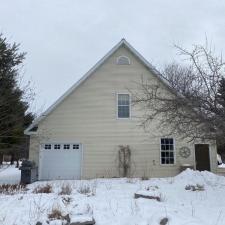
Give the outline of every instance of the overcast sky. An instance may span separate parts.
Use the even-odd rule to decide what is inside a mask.
[[[115,0],[111,1],[101,0],[0,0],[0,31],[12,42],[21,43],[21,51],[27,52],[27,55],[24,67],[24,75],[26,79],[31,79],[34,84],[36,93],[35,110],[42,110],[48,107],[59,97],[102,57],[118,42],[124,37],[131,44],[149,61],[158,68],[171,61],[177,57],[173,48],[174,43],[190,49],[192,44],[204,43],[206,34],[210,41],[212,41],[217,50],[225,52],[225,1],[219,0],[148,0],[144,1],[140,0]]]

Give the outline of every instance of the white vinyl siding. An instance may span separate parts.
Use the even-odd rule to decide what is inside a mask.
[[[180,172],[180,165],[185,164],[194,165],[195,162],[192,144],[183,139],[176,137],[175,148],[177,152],[180,147],[186,146],[191,149],[191,155],[187,158],[181,158],[179,154],[175,154],[175,165],[162,165],[160,159],[160,137],[165,135],[159,127],[158,121],[154,120],[149,127],[145,131],[140,125],[143,115],[142,110],[132,104],[130,110],[131,119],[117,119],[117,94],[126,94],[135,93],[139,94],[140,86],[136,86],[142,81],[148,80],[151,85],[160,85],[151,73],[125,48],[121,48],[114,54],[85,81],[48,115],[38,126],[39,135],[30,135],[30,160],[36,161],[36,165],[40,167],[39,160],[39,150],[40,142],[46,144],[50,143],[61,144],[61,149],[63,149],[63,144],[73,144],[82,143],[83,149],[82,179],[86,179],[100,177],[118,177],[118,145],[130,145],[132,152],[132,176],[137,177],[147,176],[150,177],[157,177],[174,176]],[[120,66],[115,63],[117,58],[122,55],[127,55],[132,63],[128,66]],[[215,172],[216,160],[216,149],[215,145],[210,145],[212,158],[213,170]],[[73,146],[68,150],[63,150],[64,153],[72,151],[79,152],[80,150],[73,150]],[[161,92],[169,96],[165,88]],[[61,153],[61,150],[53,150],[56,153]],[[61,166],[64,159],[60,159],[60,166]],[[132,103],[132,94],[130,97]],[[51,150],[46,150],[46,152],[50,152]]]

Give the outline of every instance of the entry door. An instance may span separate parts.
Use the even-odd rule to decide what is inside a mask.
[[[203,171],[208,170],[206,171],[210,171],[210,160],[209,149],[209,145],[207,144],[196,144],[195,147],[195,156],[196,166],[196,170]]]

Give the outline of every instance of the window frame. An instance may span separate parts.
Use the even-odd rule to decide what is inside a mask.
[[[43,149],[46,150],[52,150],[53,149],[52,146],[53,148],[52,144],[48,143],[46,143],[43,145]],[[50,148],[47,147],[46,149],[46,146],[50,146]]]
[[[71,144],[69,143],[64,143],[62,147],[62,150],[71,150]],[[68,146],[69,146],[69,148],[65,147]]]
[[[52,144],[53,146],[53,150],[61,150],[62,147],[61,144],[56,143]],[[58,147],[59,145],[59,149]],[[56,146],[57,146],[57,147],[56,148]]]
[[[126,65],[124,66],[129,65],[131,64],[130,58],[129,57],[124,55],[121,55],[117,57],[116,61],[116,65],[122,66]],[[128,64],[120,64],[119,61],[121,58],[126,58],[128,60]]]
[[[70,149],[75,150],[80,150],[80,145],[78,144],[72,144],[72,148]],[[75,148],[75,145],[77,147],[78,145],[78,148]]]
[[[176,164],[176,147],[175,138],[171,137],[161,137],[159,140],[160,147],[160,151],[159,155],[160,159],[160,165],[163,166],[175,166]],[[162,150],[161,140],[164,139],[173,139],[173,154],[174,160],[173,164],[169,163],[171,164],[163,164],[162,162],[162,158],[161,154]]]
[[[126,120],[131,119],[131,94],[127,92],[120,92],[116,93],[116,118],[119,120]],[[119,98],[119,95],[129,95],[129,117],[123,117],[125,118],[119,117],[119,112],[118,108],[119,108],[118,102]]]

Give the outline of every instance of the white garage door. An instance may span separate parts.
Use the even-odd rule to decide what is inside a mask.
[[[47,144],[41,144],[39,168],[40,166],[39,175],[39,179],[42,180],[66,179],[80,179],[81,175],[81,164],[82,156],[81,145],[79,144],[56,143],[58,144],[45,143]]]

